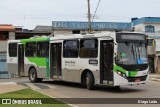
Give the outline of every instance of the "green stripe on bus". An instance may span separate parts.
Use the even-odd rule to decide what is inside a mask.
[[[46,58],[38,58],[34,57],[32,58],[28,58],[29,61],[36,64],[36,66],[41,66],[46,67]]]
[[[28,58],[29,61],[35,64],[37,65],[35,66],[44,67],[46,68],[46,76],[50,78],[49,65],[49,58],[36,58],[32,57],[34,58]]]
[[[34,42],[45,41],[49,41],[49,38],[34,38],[32,39],[25,39],[21,40],[21,43],[26,44],[24,43],[30,42]]]
[[[116,65],[114,67],[114,72],[120,71],[121,72],[125,74],[126,74],[126,70],[123,69],[123,68]]]
[[[126,74],[127,71],[121,67],[120,67],[116,65],[114,67],[114,72],[120,71],[121,72],[125,74]],[[136,77],[136,76],[138,73],[138,71],[128,71],[129,75],[127,76],[132,77]]]
[[[137,77],[135,76],[139,73],[136,71],[129,71],[129,77]]]

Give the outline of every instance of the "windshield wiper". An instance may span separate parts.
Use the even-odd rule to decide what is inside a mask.
[[[141,58],[140,51],[139,49],[141,45],[141,43],[140,43],[137,45],[138,51],[139,60]]]
[[[132,51],[131,51],[133,55],[135,61],[136,59],[135,52],[133,46],[133,44],[131,48],[132,48]]]
[[[136,59],[135,52],[132,44],[131,46],[131,50],[132,48],[131,53],[133,54],[134,60]],[[129,42],[125,42],[125,43],[129,50],[130,47],[128,43]]]

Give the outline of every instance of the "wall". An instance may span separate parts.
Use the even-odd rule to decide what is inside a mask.
[[[160,23],[144,23],[142,24],[141,24],[134,26],[136,32],[141,32],[145,33],[149,36],[160,36]],[[145,26],[148,26],[146,25],[151,25],[155,27],[155,31],[156,32],[152,33],[145,32]]]
[[[134,26],[134,31],[137,32],[145,32],[144,24],[141,24]]]
[[[7,52],[7,41],[0,41],[0,52]]]
[[[67,31],[63,30],[57,30],[55,31],[54,32],[54,36],[62,35],[67,36],[71,35],[72,34],[72,30],[65,30]]]
[[[15,40],[15,32],[9,32],[9,39],[11,40]]]
[[[0,78],[9,78],[7,67],[6,62],[6,53],[0,53]]]

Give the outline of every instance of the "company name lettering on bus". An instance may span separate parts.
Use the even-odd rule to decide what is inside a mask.
[[[14,59],[10,58],[10,62],[13,62],[13,60]]]
[[[123,35],[122,34],[121,39],[128,40],[145,40],[144,36],[138,35]]]
[[[66,61],[65,59],[65,66],[75,66],[76,62],[74,61]]]

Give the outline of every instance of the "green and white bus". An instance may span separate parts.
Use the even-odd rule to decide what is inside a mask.
[[[17,40],[9,40],[8,43],[7,61],[8,67],[9,72],[21,76],[29,76],[30,82],[39,82],[45,79],[58,80],[63,81],[80,83],[85,86],[89,89],[93,89],[95,85],[102,85],[118,87],[122,85],[144,84],[147,80],[149,71],[148,64],[148,60],[146,50],[146,38],[144,34],[129,32],[105,32],[105,33],[83,34],[85,35],[79,34],[67,36],[60,35],[56,37],[34,37],[29,39]]]

